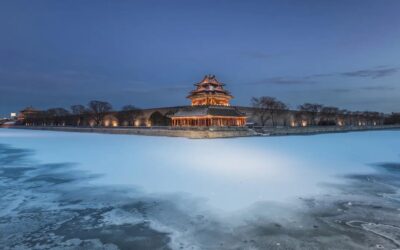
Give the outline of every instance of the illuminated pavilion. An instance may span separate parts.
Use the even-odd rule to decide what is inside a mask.
[[[195,84],[196,88],[195,90],[191,91],[187,98],[191,100],[191,106],[183,108],[171,116],[172,126],[244,126],[246,123],[246,116],[234,107],[230,106],[229,102],[233,97],[228,91],[224,89],[224,84],[218,81],[214,75],[206,75],[202,81]]]

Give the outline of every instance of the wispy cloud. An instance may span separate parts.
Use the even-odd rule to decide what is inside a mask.
[[[162,92],[160,93],[171,92],[176,92],[189,91],[190,87],[188,86],[177,86],[164,87],[160,88],[127,88],[122,91],[127,92],[134,94],[152,94]]]
[[[387,91],[396,90],[396,88],[392,86],[364,86],[366,87],[354,88],[340,88],[330,89],[329,91],[337,93],[348,93],[352,92],[369,91]]]
[[[368,69],[352,71],[340,73],[341,76],[350,77],[357,77],[370,78],[374,79],[384,77],[391,75],[392,75],[398,72],[400,68],[396,67],[391,67],[393,68],[382,68]]]
[[[304,76],[305,79],[311,79],[320,78],[334,76],[337,74],[333,73],[325,73],[323,74],[315,74]]]
[[[261,60],[270,60],[270,59],[279,57],[284,56],[290,54],[290,52],[289,51],[283,52],[285,51],[279,52],[273,52],[271,53],[262,51],[253,50],[249,50],[245,51],[242,51],[238,54],[244,58],[247,58]]]
[[[244,56],[255,59],[269,59],[275,56],[274,54],[271,54],[258,51],[253,51],[249,52],[243,53]]]
[[[335,93],[347,93],[352,92],[356,89],[344,88],[337,88],[333,89],[328,90]]]
[[[372,91],[390,90],[395,90],[396,88],[392,86],[368,86],[360,88],[363,90]]]
[[[314,74],[302,76],[294,77],[281,76],[268,78],[264,79],[254,82],[254,84],[276,84],[280,85],[303,84],[314,84],[319,83],[322,78],[335,77],[356,77],[376,79],[395,74],[400,71],[400,67],[393,67],[381,66],[375,68],[344,72]],[[377,88],[383,88],[380,86],[378,86],[373,89],[364,89],[367,90],[380,90]],[[343,92],[348,91],[343,89],[337,89]]]
[[[267,78],[253,83],[256,84],[268,84],[287,85],[308,84],[315,84],[316,82],[305,77],[301,77],[297,78],[293,77],[275,77],[271,78]]]

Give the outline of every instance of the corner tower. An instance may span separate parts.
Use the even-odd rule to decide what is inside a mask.
[[[191,101],[191,106],[180,108],[176,113],[171,116],[171,120],[172,126],[177,127],[209,126],[216,126],[220,127],[225,126],[245,126],[246,122],[246,115],[242,113],[234,106],[230,106],[229,102],[233,97],[228,91],[223,88],[224,84],[217,80],[214,75],[206,75],[201,82],[195,84],[196,89],[190,92],[191,93],[187,96]]]
[[[230,101],[233,97],[228,91],[223,88],[224,84],[220,82],[216,79],[215,75],[206,75],[201,82],[194,84],[196,87],[196,89],[190,92],[191,93],[187,96],[191,101],[191,105],[194,106],[206,105],[229,106]]]

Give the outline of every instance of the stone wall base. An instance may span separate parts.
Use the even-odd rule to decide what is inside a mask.
[[[313,127],[294,127],[270,128],[266,127],[262,128],[247,128],[243,127],[231,128],[217,127],[203,128],[172,128],[168,127],[146,128],[135,128],[131,127],[127,128],[108,128],[70,127],[57,126],[53,127],[49,126],[7,126],[10,128],[25,129],[54,131],[75,132],[86,132],[101,133],[114,134],[158,136],[179,137],[184,137],[194,139],[217,138],[243,137],[254,136],[273,136],[296,135],[306,135],[328,133],[348,132],[374,130],[387,130],[400,129],[400,125],[383,125],[379,126],[346,127],[331,126],[323,127],[319,126]]]

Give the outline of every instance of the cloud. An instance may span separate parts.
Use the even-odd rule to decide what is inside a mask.
[[[332,92],[339,93],[347,93],[352,92],[356,89],[344,88],[335,88],[337,89],[333,89],[329,90]]]
[[[305,77],[296,78],[282,77],[272,77],[274,78],[269,78],[265,79],[255,82],[255,84],[268,84],[287,85],[308,84],[315,84],[316,82]]]
[[[331,73],[327,73],[323,74],[316,74],[308,75],[303,78],[307,79],[320,78],[324,77],[335,76],[335,74]]]
[[[244,53],[244,56],[255,59],[270,59],[270,58],[275,56],[274,54],[270,54],[258,51],[251,51],[253,52],[248,52]]]
[[[395,90],[396,88],[392,86],[368,86],[360,88],[363,90],[372,91],[388,90]]]
[[[395,90],[396,88],[392,86],[364,86],[366,87],[354,88],[340,88],[330,89],[329,91],[337,93],[347,93],[351,92],[368,91],[388,91]]]
[[[396,67],[391,67],[393,68],[382,68],[368,69],[353,71],[346,72],[340,73],[341,76],[350,77],[359,77],[370,78],[374,79],[384,77],[391,75],[392,75],[398,72],[400,68]]]
[[[247,58],[261,60],[268,60],[272,58],[275,58],[288,55],[289,53],[290,55],[290,51],[284,51],[280,52],[268,53],[262,51],[258,51],[254,50],[255,51],[249,50],[251,51],[243,51],[239,52],[241,57]]]
[[[187,86],[169,86],[171,87],[155,88],[138,88],[140,87],[132,88],[127,88],[122,91],[127,92],[134,94],[152,94],[157,93],[174,92],[189,91],[189,87]]]
[[[280,76],[263,79],[253,83],[256,84],[276,84],[281,85],[304,84],[313,84],[318,83],[321,78],[333,77],[337,76],[346,77],[359,77],[375,79],[395,74],[400,70],[400,67],[394,67],[380,66],[372,69],[368,69],[353,71],[334,73],[325,73],[305,75],[306,76],[292,77]],[[383,90],[384,86],[375,86],[373,88],[367,87],[363,90]],[[339,92],[347,92],[347,89],[335,89]],[[385,87],[388,88],[388,86]]]

